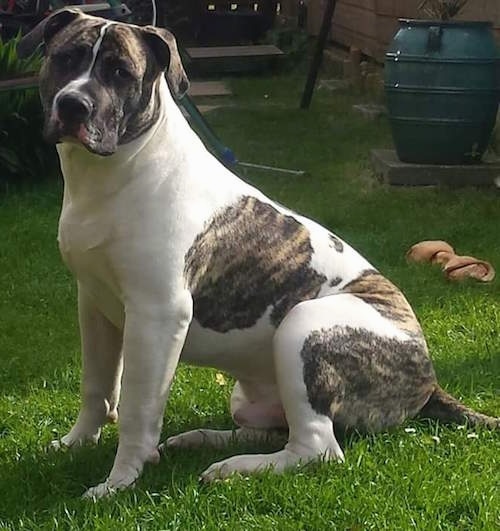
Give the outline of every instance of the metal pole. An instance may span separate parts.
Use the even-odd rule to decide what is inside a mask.
[[[303,94],[300,105],[301,110],[309,108],[317,77],[322,60],[324,49],[330,28],[337,1],[335,0],[327,0],[327,3],[324,14],[321,28],[319,33],[313,58],[311,64]]]

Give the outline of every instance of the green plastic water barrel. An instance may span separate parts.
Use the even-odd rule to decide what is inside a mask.
[[[485,151],[496,119],[500,94],[499,57],[491,24],[484,22],[441,22],[403,19],[386,55],[385,86],[389,116],[396,149],[401,161],[413,163],[442,164],[478,163]]]

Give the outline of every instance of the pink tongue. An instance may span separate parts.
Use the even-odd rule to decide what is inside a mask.
[[[88,132],[86,128],[82,123],[79,127],[79,128],[76,135],[78,140],[82,141],[80,142],[84,142],[86,141],[88,136]]]

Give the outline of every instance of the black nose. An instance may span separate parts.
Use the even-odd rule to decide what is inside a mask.
[[[80,124],[86,121],[91,115],[93,107],[92,102],[85,95],[68,93],[61,96],[58,100],[57,105],[59,117],[63,122],[76,123]]]

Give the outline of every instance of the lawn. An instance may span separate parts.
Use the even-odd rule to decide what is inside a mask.
[[[212,462],[235,453],[262,451],[262,447],[240,445],[226,450],[176,451],[164,456],[158,467],[149,466],[136,488],[95,504],[78,498],[87,487],[103,480],[111,466],[117,441],[116,427],[107,427],[99,447],[60,453],[46,451],[49,440],[66,432],[77,415],[80,368],[74,282],[60,261],[55,238],[62,186],[57,180],[0,197],[0,294],[0,529],[183,529],[279,530],[364,529],[495,529],[500,527],[500,433],[413,420],[393,431],[372,436],[349,436],[344,442],[346,464],[319,464],[280,476],[266,474],[249,479],[238,477],[208,486],[198,484],[198,474]],[[234,106],[212,112],[209,121],[242,160],[305,169],[309,174],[301,178],[253,171],[245,176],[275,199],[320,221],[358,248],[372,263],[402,288],[413,305],[425,331],[441,384],[469,405],[487,413],[500,415],[500,284],[448,283],[436,268],[406,264],[404,256],[409,245],[423,239],[446,239],[462,254],[473,254],[500,266],[500,199],[497,191],[389,188],[371,177],[368,149],[391,145],[386,121],[368,122],[350,112],[351,104],[360,98],[346,93],[317,92],[310,112],[297,110],[303,78],[292,75],[233,80]],[[195,427],[231,427],[228,405],[230,379],[222,380],[214,371],[183,366],[178,371],[165,416],[164,437]]]

